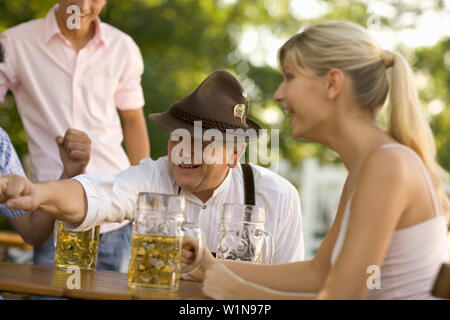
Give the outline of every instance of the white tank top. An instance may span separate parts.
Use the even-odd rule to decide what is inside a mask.
[[[439,214],[435,192],[429,175],[420,157],[411,149],[403,145],[391,143],[383,145],[382,148],[401,147],[412,152],[419,162],[424,174],[432,200],[435,213],[434,217],[425,221],[409,227],[394,231],[387,253],[380,268],[381,289],[369,289],[366,299],[438,299],[431,295],[432,286],[442,263],[448,263],[449,257],[448,239],[446,218]],[[350,196],[344,212],[339,232],[331,257],[331,264],[333,267],[342,248],[349,221],[352,196]]]

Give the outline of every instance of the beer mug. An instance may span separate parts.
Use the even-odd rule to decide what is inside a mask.
[[[181,196],[153,193],[139,193],[137,207],[134,217],[128,278],[128,285],[133,288],[147,288],[178,291],[179,279],[182,274],[194,271],[201,261],[203,249],[202,233],[198,226],[184,221],[185,198]],[[192,236],[198,243],[198,254],[194,263],[182,270],[180,264],[183,236]]]
[[[265,208],[249,205],[224,203],[223,211],[218,233],[218,241],[217,258],[224,260],[234,260],[252,263],[271,263],[273,255],[273,240],[271,234],[264,229],[265,219]]]
[[[68,231],[61,222],[57,221],[55,223],[54,239],[55,243],[55,256],[54,265],[57,267],[67,268],[71,266],[77,266],[81,269],[88,270],[96,270],[100,226],[97,226],[86,231],[78,232]]]

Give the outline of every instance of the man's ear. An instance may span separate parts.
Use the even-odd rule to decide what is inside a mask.
[[[237,149],[237,150],[233,152],[233,163],[227,165],[231,168],[235,168],[239,163],[240,159],[244,153],[246,149],[247,145],[246,143],[241,143],[243,144],[238,144]]]
[[[233,162],[232,164],[228,164],[228,165],[230,168],[234,168],[238,165],[240,157],[238,159],[238,156],[236,152],[234,152],[233,155],[234,159],[233,157]]]
[[[342,70],[335,68],[334,68],[330,70],[326,76],[326,95],[329,100],[333,100],[337,97],[338,97],[342,90],[343,90],[345,79],[345,75]]]

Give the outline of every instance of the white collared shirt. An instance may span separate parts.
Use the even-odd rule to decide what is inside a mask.
[[[111,222],[120,222],[125,219],[132,220],[139,192],[152,192],[172,194],[178,194],[179,189],[169,169],[167,155],[155,161],[149,158],[143,159],[139,165],[130,167],[117,175],[95,174],[86,174],[73,178],[81,183],[86,193],[88,201],[88,211],[85,219],[79,226],[65,225],[76,231],[85,230],[102,223]],[[266,208],[266,215],[265,230],[272,234],[275,246],[274,250],[273,263],[280,263],[304,260],[304,244],[300,201],[297,191],[294,186],[282,177],[263,167],[252,165],[255,181],[256,205]],[[185,217],[187,221],[198,222],[205,236],[207,246],[212,251],[216,251],[218,243],[218,228],[224,203],[244,203],[244,189],[242,171],[241,166],[231,169],[222,183],[214,192],[211,198],[204,203],[189,192],[182,192],[186,200]]]

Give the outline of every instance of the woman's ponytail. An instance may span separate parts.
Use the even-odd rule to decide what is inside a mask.
[[[448,174],[444,169],[440,167],[436,160],[436,149],[433,134],[429,125],[424,116],[413,81],[413,73],[407,61],[401,55],[383,50],[381,56],[384,61],[387,68],[391,67],[391,76],[389,112],[389,132],[394,139],[414,150],[422,159],[431,177],[435,189],[443,207],[444,211],[448,218],[450,211],[450,202],[445,193],[444,184],[448,178]]]

